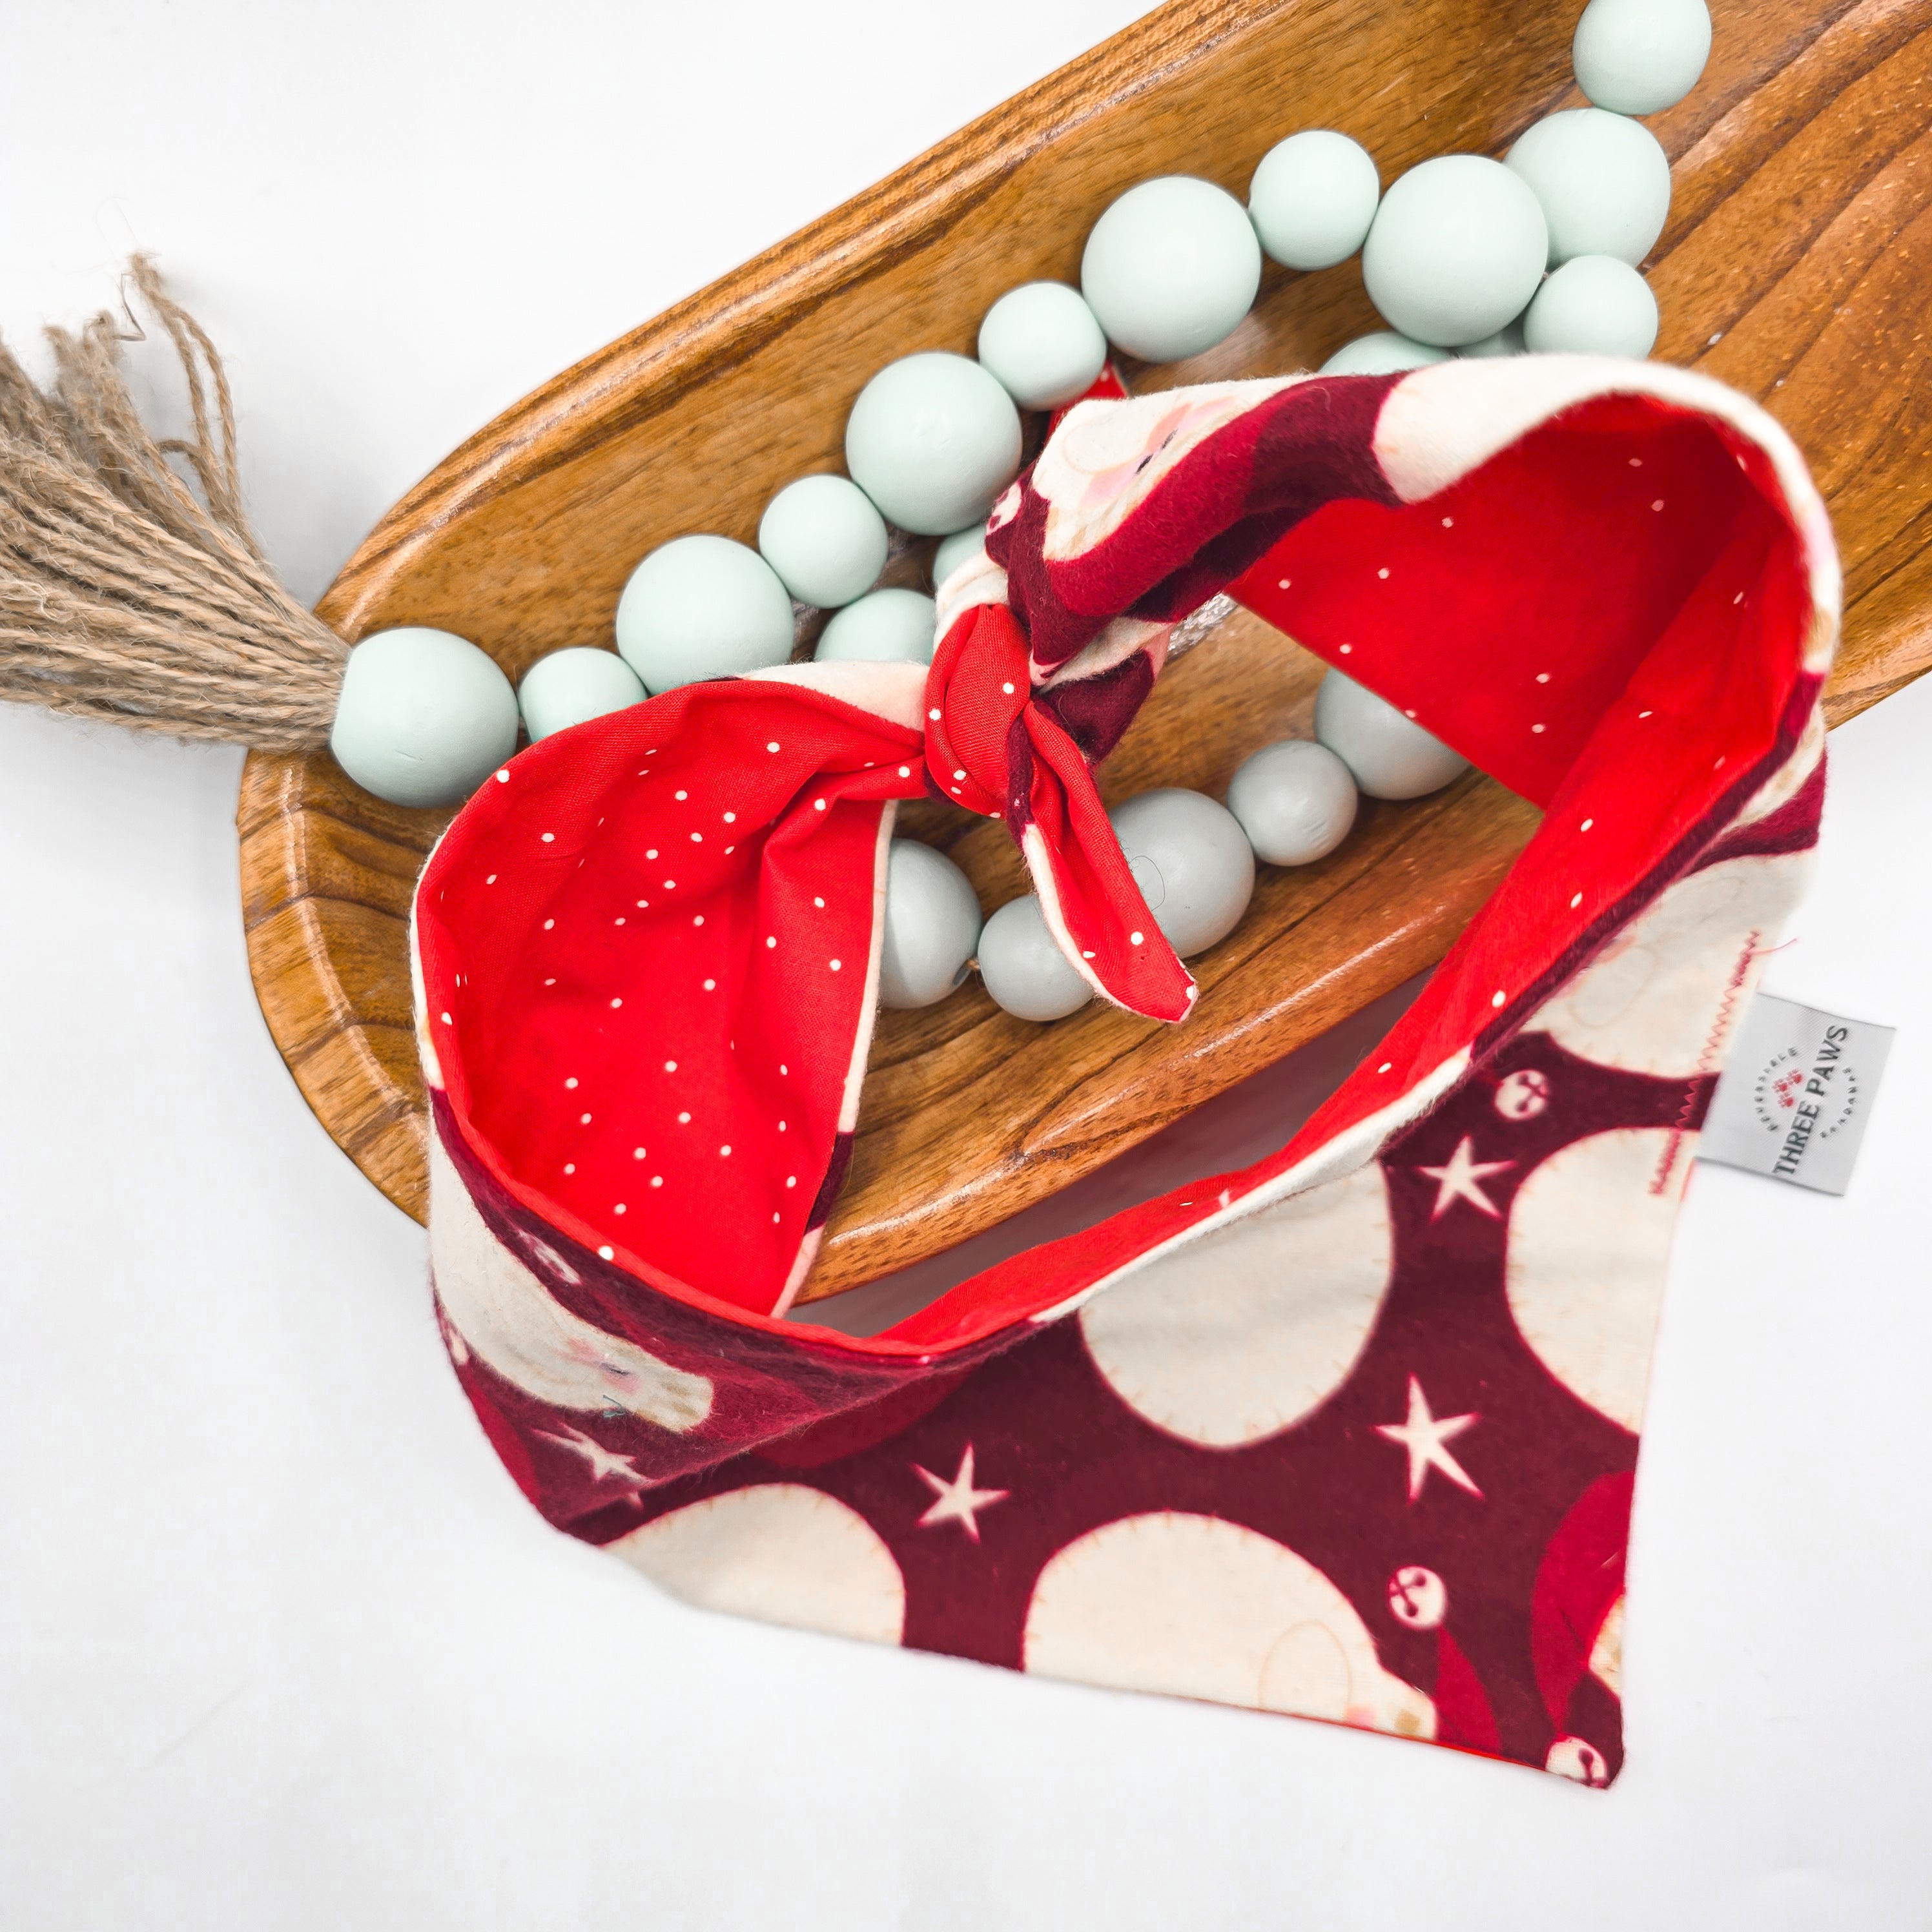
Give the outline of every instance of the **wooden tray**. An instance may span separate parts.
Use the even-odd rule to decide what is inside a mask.
[[[712,530],[751,541],[764,502],[792,476],[840,466],[844,418],[863,381],[890,359],[920,348],[972,351],[980,316],[1006,287],[1038,276],[1075,280],[1085,232],[1116,193],[1155,173],[1193,172],[1241,193],[1262,153],[1298,127],[1339,126],[1364,141],[1388,178],[1433,153],[1500,151],[1532,119],[1568,104],[1573,5],[1542,0],[1178,0],[1012,100],[833,214],[558,377],[465,443],[382,519],[318,606],[347,637],[411,622],[447,626],[490,649],[512,676],[564,644],[608,644],[619,590],[640,556],[675,535]],[[1932,288],[1932,1],[1715,0],[1712,64],[1689,100],[1652,123],[1675,163],[1672,218],[1648,267],[1664,313],[1659,357],[1704,369],[1766,402],[1806,448],[1833,510],[1846,568],[1846,640],[1827,704],[1840,722],[1932,663],[1932,386],[1925,380]],[[1163,1028],[1097,1006],[1046,1030],[1010,1020],[974,988],[922,1013],[881,1015],[852,1170],[808,1300],[900,1268],[1008,1217],[1438,959],[1530,835],[1534,814],[1491,782],[1473,776],[1415,806],[1370,807],[1346,845],[1318,866],[1264,874],[1238,932],[1197,965],[1203,997],[1186,1025]],[[330,758],[250,756],[237,814],[250,965],[268,1024],[299,1086],[333,1137],[393,1201],[420,1219],[424,1209],[424,1098],[412,1045],[405,926],[412,880],[447,814],[400,811],[352,787]],[[1305,724],[1318,666],[1244,614],[1174,667],[1102,776],[1110,796],[1166,782],[1216,790],[1248,750]],[[1135,389],[1309,367],[1376,322],[1353,263],[1307,276],[1269,268],[1255,312],[1229,340],[1192,362],[1127,374]],[[920,804],[902,826],[952,852],[992,905],[1022,889],[1019,867],[998,825]]]

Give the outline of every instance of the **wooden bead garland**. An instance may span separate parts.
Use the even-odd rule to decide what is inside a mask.
[[[1276,144],[1255,172],[1246,210],[1213,183],[1179,176],[1141,183],[1112,203],[1089,236],[1079,290],[1058,282],[1024,284],[988,310],[973,359],[932,351],[906,356],[879,373],[854,404],[845,443],[850,477],[806,477],[776,496],[760,523],[758,554],[716,536],[676,538],[640,563],[619,608],[618,650],[650,691],[782,662],[793,653],[796,623],[788,601],[836,613],[819,634],[818,658],[931,661],[935,614],[932,598],[902,588],[873,589],[887,557],[888,526],[943,538],[932,562],[935,589],[981,548],[985,510],[1019,467],[1020,410],[1064,407],[1091,386],[1112,344],[1143,360],[1171,361],[1209,349],[1239,326],[1258,292],[1262,252],[1297,270],[1330,266],[1360,249],[1369,293],[1395,326],[1343,345],[1322,374],[1394,373],[1454,358],[1558,351],[1644,356],[1656,338],[1656,304],[1636,267],[1660,231],[1670,200],[1669,162],[1634,116],[1675,104],[1702,73],[1711,36],[1704,0],[1591,0],[1577,26],[1573,58],[1590,106],[1549,115],[1523,134],[1502,163],[1471,154],[1423,161],[1381,194],[1372,158],[1340,132],[1306,130]],[[1217,941],[1245,907],[1254,862],[1310,863],[1334,848],[1354,819],[1356,788],[1379,798],[1414,798],[1450,781],[1466,761],[1370,692],[1331,670],[1318,694],[1315,739],[1264,747],[1237,772],[1227,809],[1197,793],[1149,794],[1120,808],[1117,823],[1162,822],[1166,867],[1222,871],[1205,925],[1168,934],[1183,952]],[[925,963],[889,980],[887,1004],[922,1004],[950,989],[972,962],[944,966],[964,928],[958,890],[897,841],[889,874],[887,952]],[[998,909],[975,935],[988,992],[1017,1016],[1045,1021],[1077,1010],[1090,996],[1029,896]],[[524,712],[533,737],[608,708],[560,664],[581,650],[544,658],[525,679]],[[364,771],[380,776],[361,718],[392,646],[356,681],[344,741]],[[488,758],[445,759],[452,787],[507,754],[497,729]]]

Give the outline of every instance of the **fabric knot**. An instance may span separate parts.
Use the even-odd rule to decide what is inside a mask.
[[[1216,590],[1364,683],[1546,815],[1529,847],[1389,1040],[1298,1137],[1250,1174],[1272,1184],[1329,1145],[1360,1160],[1401,1096],[1430,1106],[1691,864],[1786,852],[1816,824],[1818,696],[1834,637],[1835,567],[1815,498],[1784,494],[1802,470],[1780,431],[1706,378],[1636,362],[1552,356],[1448,362],[1394,376],[1312,376],[1078,404],[994,511],[982,556],[949,579],[933,663],[794,663],[679,688],[548,737],[513,758],[463,807],[428,861],[412,903],[418,1036],[440,1136],[514,1206],[496,1232],[519,1256],[514,1280],[482,1262],[456,1322],[476,1361],[542,1370],[542,1400],[597,1416],[623,1409],[672,1442],[650,1473],[664,1479],[789,1428],[762,1395],[705,1451],[689,1445],[739,1401],[742,1380],[676,1340],[626,1329],[626,1294],[646,1283],[671,1305],[772,1316],[806,1279],[854,1150],[877,1009],[896,805],[931,793],[1001,818],[1019,847],[1048,931],[1088,983],[1124,1008],[1169,1021],[1186,1016],[1195,992],[1130,873],[1094,778],[1166,664],[1172,629]],[[954,1290],[927,1335],[941,1351],[1057,1310],[1212,1210],[1191,1186],[1180,1199]],[[1250,932],[1211,967],[1249,1043],[1267,1039],[1283,1002],[1327,999],[1328,968],[1304,931]],[[1425,898],[1430,834],[1365,873],[1373,843],[1311,879],[1304,905]],[[1220,768],[1279,717],[1262,691],[1252,711],[1228,705]],[[439,1281],[473,1265],[445,1209]],[[572,1322],[661,1356],[656,1369]],[[1169,1055],[1168,1096],[1197,1088]],[[442,1180],[444,1202],[485,1184]],[[708,1412],[685,1375],[713,1383]]]
[[[1028,868],[1047,926],[1067,958],[1103,998],[1152,1018],[1179,1021],[1191,1010],[1197,992],[1194,980],[1166,942],[1123,854],[1093,778],[1092,765],[1112,745],[1153,682],[1153,668],[1140,653],[1128,679],[1113,678],[1118,722],[1109,716],[1097,733],[1081,706],[1063,716],[1060,689],[1032,685],[1027,635],[1006,604],[973,604],[956,617],[936,650],[926,684],[926,752],[928,782],[940,797],[1004,821]]]
[[[1006,622],[956,622],[935,652],[926,683],[926,757],[929,781],[938,795],[984,816],[1004,817],[1010,826],[1025,822],[1024,787],[1016,797],[1014,788],[1016,732],[1024,740],[1023,717],[1031,701],[1028,647],[1024,634],[1004,605],[979,607],[969,617],[998,613]]]

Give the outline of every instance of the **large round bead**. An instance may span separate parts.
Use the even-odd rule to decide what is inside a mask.
[[[1321,374],[1388,374],[1452,359],[1452,352],[1420,343],[1393,331],[1380,331],[1354,339],[1336,352],[1322,365]]]
[[[988,994],[1006,1012],[1022,1019],[1044,1023],[1076,1012],[1092,998],[1093,988],[1064,956],[1047,928],[1036,897],[1029,894],[1001,906],[987,920],[978,939],[978,966]]]
[[[788,661],[794,644],[792,600],[776,572],[755,550],[719,536],[694,535],[676,538],[649,554],[632,573],[620,599],[615,622],[616,642],[620,654],[653,694],[692,682],[772,666]]]
[[[1466,770],[1468,762],[1385,700],[1344,675],[1330,668],[1318,690],[1314,717],[1316,736],[1347,765],[1360,790],[1371,797],[1392,800],[1410,800],[1437,790]]]
[[[885,523],[866,492],[845,477],[821,473],[800,478],[780,490],[766,506],[758,528],[758,548],[791,596],[803,604],[830,608],[844,605],[865,593],[876,581],[886,559],[890,542]]]
[[[1702,73],[1712,45],[1712,22],[1705,0],[1590,0],[1579,21],[1573,40],[1573,62],[1578,86],[1596,106],[1625,115],[1649,115],[1670,107],[1687,95]]]
[[[849,474],[890,521],[916,534],[944,535],[983,520],[1018,469],[1022,440],[1019,414],[1006,390],[990,372],[969,358],[928,351],[904,357],[878,372],[862,389],[847,422],[844,449]]]
[[[1519,317],[1488,337],[1463,346],[1456,352],[1459,357],[1467,358],[1486,358],[1522,354],[1526,348],[1522,320]]]
[[[943,538],[935,550],[932,566],[932,579],[935,590],[970,559],[985,549],[985,526],[976,524]]]
[[[1046,410],[1072,402],[1089,389],[1106,362],[1106,340],[1100,324],[1080,292],[1063,282],[1042,281],[1023,284],[998,298],[982,321],[976,344],[979,359],[1022,408]]]
[[[525,728],[532,743],[568,727],[642,702],[647,694],[636,673],[614,652],[586,646],[555,651],[538,660],[527,671],[518,688],[518,699]]]
[[[1205,951],[1232,931],[1250,901],[1255,880],[1254,853],[1246,834],[1231,812],[1205,794],[1181,789],[1159,789],[1138,794],[1115,808],[1110,815],[1114,830],[1154,919],[1178,955],[1184,958]]]
[[[1366,149],[1345,134],[1328,130],[1308,130],[1292,135],[1272,148],[1262,160],[1250,184],[1249,212],[1260,242],[1269,256],[1292,269],[1314,270],[1338,264],[1360,249],[1374,218],[1380,193],[1379,173]]]
[[[1639,122],[1595,107],[1563,110],[1532,124],[1508,152],[1506,165],[1532,189],[1549,226],[1548,264],[1552,268],[1582,254],[1607,254],[1634,266],[1642,261],[1662,232],[1670,200],[1670,160],[1654,136]]]
[[[1261,248],[1246,212],[1235,198],[1213,183],[1190,176],[1166,176],[1140,183],[1108,206],[1089,235],[1082,257],[1081,290],[1109,340],[1128,353],[1150,362],[1173,362],[1198,353],[1226,338],[1248,314],[1259,286]]]
[[[943,854],[917,841],[896,838],[889,849],[880,992],[881,1004],[894,1010],[911,1010],[931,1005],[953,991],[966,978],[981,932],[982,920],[977,896],[964,872]]]
[[[1348,766],[1334,752],[1318,742],[1288,740],[1263,748],[1244,761],[1231,780],[1226,802],[1258,857],[1274,865],[1295,866],[1312,862],[1339,847],[1353,825],[1358,807],[1358,788]]]
[[[821,634],[814,654],[817,661],[932,663],[935,641],[936,607],[934,598],[910,589],[890,587],[873,591],[835,614]]]
[[[517,695],[502,670],[486,652],[454,634],[424,627],[404,627],[374,634],[354,646],[349,656],[331,733],[330,747],[342,769],[362,788],[392,803],[414,808],[454,803],[466,797],[516,749],[518,722]]]
[[[1578,256],[1557,269],[1545,280],[1525,316],[1524,332],[1527,347],[1538,352],[1573,352],[1637,357],[1647,356],[1656,340],[1660,319],[1656,298],[1641,273],[1624,262],[1606,255]]]
[[[1549,236],[1541,206],[1524,180],[1498,162],[1472,154],[1450,154],[1424,161],[1398,178],[1383,197],[1364,248],[1362,268],[1368,293],[1378,310],[1396,329],[1418,341],[1452,348],[1479,340],[1512,320],[1529,302],[1546,266]]]

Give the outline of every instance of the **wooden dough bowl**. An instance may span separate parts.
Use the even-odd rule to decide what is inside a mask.
[[[1176,0],[987,116],[840,209],[556,378],[460,447],[382,520],[318,607],[349,638],[406,622],[442,626],[478,640],[515,676],[563,645],[606,645],[626,576],[653,546],[694,530],[752,540],[762,506],[792,477],[841,466],[843,422],[862,384],[888,361],[918,349],[972,352],[980,316],[1005,289],[1036,277],[1076,280],[1084,236],[1113,196],[1149,176],[1198,173],[1240,195],[1264,151],[1299,127],[1338,127],[1365,142],[1387,180],[1426,157],[1454,150],[1498,154],[1532,119],[1580,100],[1569,71],[1574,0]],[[1845,644],[1827,702],[1836,723],[1910,680],[1932,662],[1932,388],[1926,366],[1932,288],[1932,0],[1715,0],[1712,62],[1689,99],[1652,122],[1675,166],[1671,220],[1647,268],[1664,316],[1658,356],[1708,371],[1766,403],[1805,448],[1832,509],[1847,571]],[[1063,1186],[1438,960],[1528,839],[1533,810],[1474,774],[1426,801],[1369,807],[1346,845],[1316,866],[1263,872],[1253,904],[1234,934],[1196,964],[1204,991],[1190,1022],[1165,1028],[1100,1006],[1044,1029],[1002,1015],[976,985],[922,1012],[880,1016],[851,1173],[806,1300],[875,1278],[946,1249]],[[360,792],[326,756],[251,756],[238,811],[248,950],[263,1012],[298,1084],[333,1137],[394,1202],[420,1219],[425,1198],[424,1102],[412,1041],[405,928],[412,880],[448,814],[400,811]],[[1110,797],[1166,783],[1217,792],[1248,752],[1307,726],[1316,663],[1244,614],[1174,666],[1102,778]],[[1135,389],[1310,368],[1376,322],[1354,261],[1310,275],[1269,268],[1253,314],[1226,343],[1189,363],[1125,372]],[[903,812],[902,828],[949,850],[992,907],[1022,890],[1021,869],[999,825],[923,803]]]

